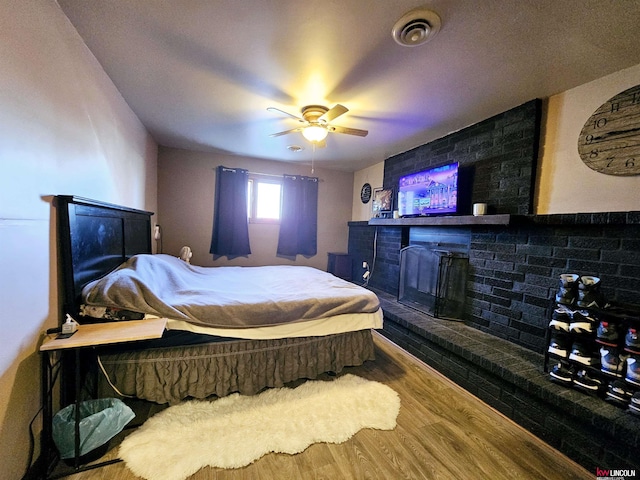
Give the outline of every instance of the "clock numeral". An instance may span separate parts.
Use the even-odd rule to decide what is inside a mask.
[[[625,166],[628,168],[633,168],[635,165],[635,160],[634,158],[630,158],[625,162]]]
[[[619,102],[615,102],[611,103],[611,113],[613,113],[619,111],[620,107],[620,106]]]
[[[595,138],[594,135],[590,134],[588,134],[587,136],[586,134],[585,140],[586,144],[591,144]]]
[[[593,128],[596,129],[605,127],[607,123],[607,119],[603,117],[594,121]]]
[[[591,150],[590,154],[589,152],[589,157],[592,158],[597,158],[599,153],[597,149],[593,149],[595,150]]]
[[[632,104],[640,103],[640,92],[634,92],[632,98]]]
[[[613,163],[615,159],[615,157],[607,157],[608,163],[607,161],[606,168],[610,167]]]

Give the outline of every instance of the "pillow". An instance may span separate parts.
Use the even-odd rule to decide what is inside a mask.
[[[144,313],[129,311],[131,310],[122,309],[114,307],[110,307],[94,306],[82,304],[80,307],[80,314],[86,317],[116,321],[127,320],[140,320],[145,317]]]

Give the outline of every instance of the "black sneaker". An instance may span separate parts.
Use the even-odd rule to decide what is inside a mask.
[[[630,327],[627,332],[625,339],[625,350],[632,353],[640,354],[640,341],[637,329],[633,327]]]
[[[597,277],[591,276],[581,276],[578,283],[578,297],[576,303],[578,307],[582,308],[601,309],[605,309],[609,307],[609,304],[600,291],[601,280]]]
[[[606,395],[606,399],[619,406],[627,407],[630,403],[633,393],[624,382],[617,380],[610,383]]]
[[[607,374],[620,378],[623,376],[624,366],[624,362],[626,361],[627,357],[623,355],[619,355],[616,349],[602,347],[600,348],[601,360],[601,371]]]
[[[552,334],[548,349],[548,352],[559,357],[567,358],[569,351],[569,340],[567,336],[559,333]]]
[[[588,334],[596,331],[599,324],[598,318],[595,314],[591,313],[587,310],[582,309],[573,312],[572,319],[570,325],[570,331],[574,333],[581,334]]]
[[[567,333],[569,332],[571,320],[573,313],[570,309],[563,305],[558,305],[558,308],[555,309],[552,315],[552,319],[550,323],[549,322],[549,327],[558,331]]]
[[[573,381],[574,371],[572,367],[566,367],[561,363],[557,363],[552,369],[549,373],[550,379],[566,385],[570,385]]]
[[[575,274],[560,274],[560,287],[555,297],[557,304],[568,305],[573,305],[576,301],[578,293],[578,285],[579,275]]]
[[[597,366],[600,362],[600,357],[598,353],[591,348],[588,347],[586,343],[580,342],[574,342],[571,352],[568,359],[586,366]]]
[[[608,320],[601,320],[597,329],[597,336],[596,341],[601,344],[613,347],[617,347],[621,343],[620,332],[620,328],[617,322],[612,321]]]
[[[591,377],[586,370],[579,370],[573,379],[573,382],[576,387],[589,393],[596,393],[602,389],[603,385],[602,381],[595,377]]]
[[[625,380],[629,383],[634,384],[632,385],[640,386],[640,361],[637,357],[633,356],[627,359],[627,367]]]
[[[636,392],[631,398],[630,400],[629,407],[629,411],[637,415],[640,415],[640,392]]]

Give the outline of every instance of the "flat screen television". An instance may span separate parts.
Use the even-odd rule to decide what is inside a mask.
[[[400,217],[411,216],[425,216],[454,214],[458,212],[458,180],[459,174],[458,163],[452,163],[403,176],[399,179],[398,198],[398,209]]]

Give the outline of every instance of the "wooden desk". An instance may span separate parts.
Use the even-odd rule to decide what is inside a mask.
[[[167,319],[150,319],[146,320],[123,321],[80,325],[75,333],[70,338],[57,338],[57,333],[47,335],[39,349],[41,353],[41,381],[43,409],[43,425],[41,441],[41,452],[43,459],[43,478],[58,478],[49,476],[50,468],[56,466],[52,461],[52,449],[53,389],[57,375],[54,375],[50,359],[52,352],[58,351],[75,354],[74,365],[74,381],[75,391],[73,402],[77,404],[80,397],[80,353],[82,349],[100,346],[160,338],[165,330]],[[75,456],[74,461],[75,473],[81,470],[79,463],[80,451],[80,437],[79,426],[80,420],[79,409],[76,404],[75,429]],[[83,469],[94,468],[116,462],[121,460],[117,459],[97,464],[92,464]]]

